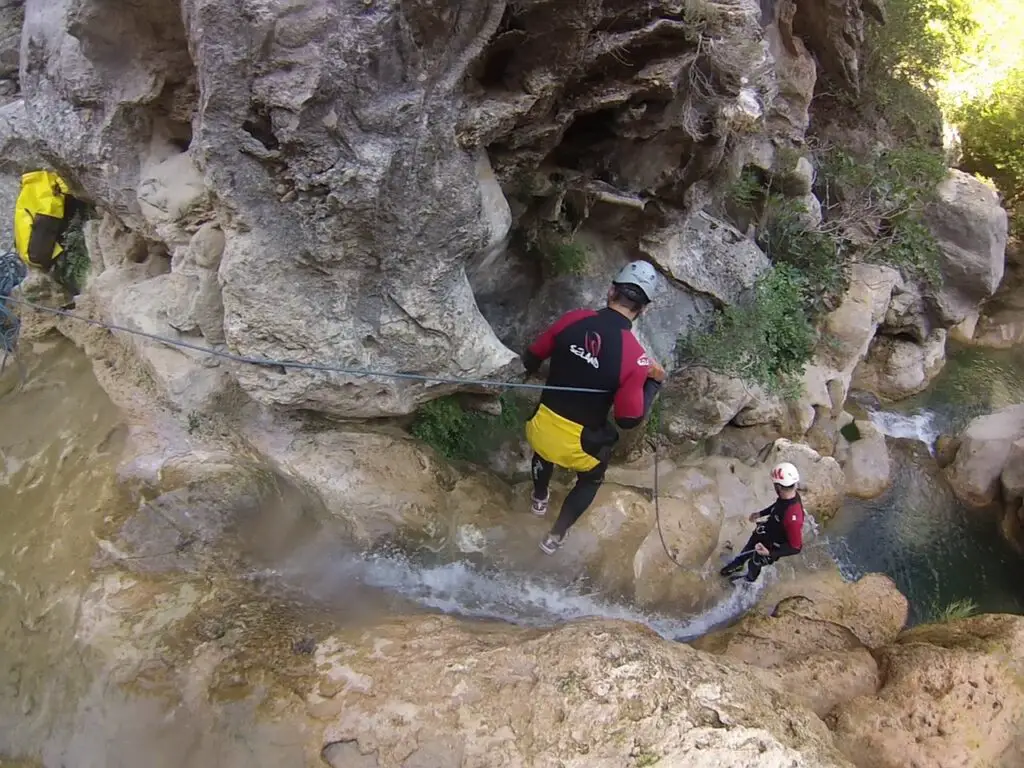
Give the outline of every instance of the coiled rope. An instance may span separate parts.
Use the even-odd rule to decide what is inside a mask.
[[[284,359],[274,359],[236,354],[227,351],[202,346],[87,317],[71,311],[43,305],[23,299],[7,296],[6,301],[56,316],[68,318],[110,331],[116,331],[148,339],[171,346],[239,363],[267,368],[302,370],[341,374],[356,377],[374,377],[442,384],[513,389],[546,390],[608,394],[609,390],[592,388],[560,386],[522,382],[506,382],[481,379],[435,376],[402,372],[390,372],[336,365],[309,363]],[[653,500],[659,537],[666,556],[678,567],[683,568],[672,553],[665,540],[660,519],[658,463],[658,447],[654,445],[654,460]],[[12,314],[4,307],[5,317]]]
[[[20,320],[10,307],[10,303],[15,301],[10,295],[27,276],[27,267],[19,256],[14,251],[7,251],[0,254],[0,348],[2,348],[2,360],[0,360],[0,374],[6,369],[8,357],[13,356],[19,366],[21,375],[18,390],[24,383],[26,373],[16,352],[20,331]]]

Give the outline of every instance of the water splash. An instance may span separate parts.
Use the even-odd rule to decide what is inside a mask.
[[[553,578],[541,575],[479,566],[467,561],[432,564],[417,563],[402,553],[370,554],[345,553],[335,550],[332,555],[321,551],[317,555],[307,552],[276,568],[261,572],[258,576],[299,590],[307,596],[326,601],[350,594],[354,585],[396,595],[419,606],[447,614],[478,619],[499,620],[522,626],[549,627],[569,621],[592,617],[632,621],[645,625],[667,639],[687,641],[727,624],[754,607],[764,589],[775,577],[769,568],[755,585],[737,581],[711,608],[693,616],[683,618],[648,612],[586,589],[584,585],[560,583]]]
[[[928,410],[923,410],[910,414],[887,411],[873,411],[869,413],[869,418],[873,425],[887,437],[911,439],[919,441],[925,444],[930,452],[934,453],[934,443],[942,432],[935,412]]]

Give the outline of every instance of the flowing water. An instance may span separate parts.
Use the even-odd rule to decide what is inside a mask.
[[[200,721],[159,692],[174,669],[174,650],[184,639],[154,641],[197,605],[226,604],[193,632],[220,637],[234,619],[256,625],[267,618],[248,614],[265,600],[276,602],[273,634],[302,645],[302,627],[372,621],[384,615],[433,611],[540,627],[590,615],[641,622],[668,638],[688,640],[733,620],[753,606],[777,574],[772,568],[761,584],[723,589],[719,600],[699,615],[658,615],[642,612],[553,569],[539,576],[535,538],[514,543],[513,567],[391,552],[356,553],[314,526],[283,552],[254,562],[249,570],[225,579],[208,574],[130,573],[99,559],[116,528],[135,511],[115,476],[126,433],[117,412],[96,382],[87,359],[67,342],[37,343],[23,354],[27,375],[20,391],[16,369],[0,378],[0,651],[0,766],[5,755],[42,754],[46,765],[102,766],[207,764],[249,766],[300,764],[299,735],[255,718],[255,701],[240,695],[217,722]],[[1024,562],[1008,551],[991,522],[960,507],[943,484],[927,448],[937,432],[956,430],[977,412],[1024,400],[1017,374],[1024,365],[1014,354],[967,351],[955,355],[932,391],[891,411],[876,411],[871,417],[894,438],[895,482],[890,492],[873,502],[849,502],[820,542],[827,546],[849,574],[878,570],[891,574],[910,600],[915,621],[956,598],[970,597],[984,610],[1024,611],[1019,584],[1024,583]],[[161,648],[159,670],[146,672],[146,684],[115,685],[118,666],[142,644]],[[811,563],[829,551],[815,543],[803,559]]]
[[[958,434],[973,417],[1024,401],[1024,350],[989,350],[951,347],[947,365],[929,390],[888,409],[870,412],[871,421],[890,437],[890,451],[893,462],[893,485],[882,497],[867,501],[849,500],[828,529],[833,551],[850,577],[874,570],[889,574],[909,600],[912,623],[929,620],[955,601],[972,601],[981,612],[1024,613],[1024,560],[1006,543],[997,529],[995,513],[969,509],[957,501],[936,466],[932,455],[934,440],[941,434]]]

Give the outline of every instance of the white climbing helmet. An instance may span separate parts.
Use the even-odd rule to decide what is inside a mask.
[[[786,487],[791,487],[796,485],[799,481],[799,474],[797,468],[791,463],[787,462],[783,462],[776,465],[771,471],[771,475],[773,483]]]
[[[612,281],[613,285],[630,285],[638,287],[648,302],[652,301],[657,283],[657,273],[655,269],[648,261],[633,261],[622,268]]]

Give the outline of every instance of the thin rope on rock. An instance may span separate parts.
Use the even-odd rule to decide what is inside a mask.
[[[8,296],[5,300],[56,316],[65,317],[109,330],[126,333],[180,348],[240,363],[262,367],[315,371],[361,377],[377,377],[445,384],[507,388],[512,389],[535,389],[608,394],[609,390],[577,387],[556,386],[521,382],[503,382],[488,380],[436,376],[408,373],[379,371],[324,364],[304,363],[298,361],[261,358],[236,354],[154,334],[83,316],[71,311],[47,306]],[[677,567],[683,568],[669,549],[663,535],[660,517],[658,474],[658,450],[655,445],[654,463],[653,499],[659,536],[665,553]]]
[[[11,297],[9,301],[56,316],[65,317],[109,330],[126,333],[195,352],[244,364],[267,368],[279,368],[334,373],[358,377],[377,377],[433,383],[472,386],[565,391],[608,394],[610,390],[590,388],[559,386],[521,382],[503,382],[490,380],[436,376],[399,372],[390,372],[326,364],[308,363],[283,359],[273,359],[242,355],[145,332],[119,325],[86,317],[70,311],[38,304],[22,299]]]

